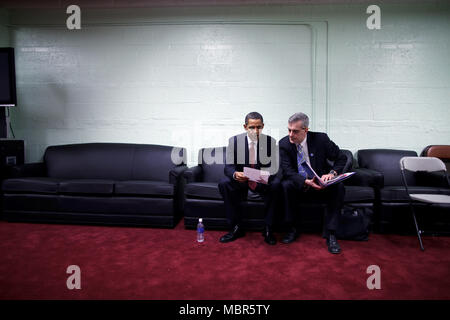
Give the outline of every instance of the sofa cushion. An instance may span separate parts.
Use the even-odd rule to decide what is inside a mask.
[[[363,150],[358,150],[357,154],[359,166],[361,168],[373,169],[384,174],[384,186],[399,186],[403,185],[402,175],[400,168],[400,158],[407,156],[417,156],[416,151],[403,150],[381,149],[367,149]],[[411,176],[407,176],[408,184],[414,185],[415,183],[413,175]]]
[[[218,183],[214,182],[196,182],[194,183],[190,183],[185,186],[185,195],[190,198],[196,198],[218,200],[223,200],[218,187]],[[259,193],[256,193],[249,190],[247,196],[247,201],[254,201],[259,202],[264,200]]]
[[[185,195],[189,197],[199,198],[210,199],[222,200],[222,197],[219,191],[217,182],[196,182],[194,183],[190,183],[185,186]]]
[[[136,215],[159,216],[169,216],[173,215],[173,200],[169,198],[157,198],[128,196],[119,197],[99,195],[98,196],[77,194],[66,194],[59,196],[58,207],[59,211],[76,215],[80,213],[92,213],[118,215]]]
[[[53,211],[54,212],[59,210],[58,205],[59,195],[52,193],[34,193],[28,192],[22,193],[16,192],[14,193],[5,193],[3,196],[3,209],[5,214],[8,211],[13,211],[12,215],[16,215],[17,211],[28,211],[36,213],[40,213],[44,212]]]
[[[217,147],[215,148],[204,148],[199,150],[198,161],[202,168],[202,177],[204,182],[216,182],[216,184],[225,176],[224,173],[226,153],[226,147]]]
[[[389,187],[385,187],[381,189],[380,194],[380,199],[384,202],[409,201],[409,198],[406,192],[405,187],[401,186],[391,186]],[[412,186],[408,188],[410,193],[429,194],[435,193],[440,194],[445,194],[450,195],[450,189],[443,188],[423,187]]]
[[[62,193],[88,194],[112,194],[114,189],[114,181],[110,180],[96,179],[76,179],[74,180],[64,180],[59,183],[59,192]]]
[[[174,185],[167,182],[157,181],[148,181],[134,180],[132,181],[119,181],[115,182],[114,194],[123,195],[145,195],[168,196],[172,196],[174,193]]]
[[[123,180],[130,179],[131,168],[133,160],[134,145],[130,144],[108,143],[88,143],[86,144],[75,144],[69,145],[51,146],[47,148],[44,155],[44,159],[49,177],[65,179],[108,179]]]
[[[7,193],[10,192],[28,192],[32,193],[55,194],[58,192],[58,185],[61,179],[57,179],[45,177],[30,177],[26,178],[20,178],[8,179],[3,182],[2,187],[3,192]]]
[[[211,164],[207,165],[202,165],[203,173],[203,181],[208,182],[213,182],[217,185],[220,180],[225,177],[224,171],[225,165],[223,164]]]
[[[44,157],[48,176],[53,178],[70,179],[112,179],[117,181],[128,180],[152,180],[169,181],[169,171],[181,163],[185,163],[185,149],[168,146],[139,144],[113,143],[87,143],[83,144],[78,144],[51,146],[47,148]],[[171,160],[178,161],[175,163]]]
[[[370,187],[362,186],[345,186],[345,195],[344,202],[348,203],[353,202],[361,202],[374,201],[375,197],[374,189]]]
[[[156,145],[135,145],[133,157],[133,162],[131,176],[129,179],[120,179],[123,180],[138,180],[161,181],[165,181],[169,182],[169,173],[171,169],[175,168],[175,166],[186,163],[186,152],[184,148],[180,148],[168,146]]]

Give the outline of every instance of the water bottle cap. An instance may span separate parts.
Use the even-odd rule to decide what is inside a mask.
[[[199,222],[202,222],[202,218],[199,218]]]

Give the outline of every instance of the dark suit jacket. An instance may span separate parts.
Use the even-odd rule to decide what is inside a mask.
[[[233,175],[235,171],[242,172],[244,167],[250,167],[249,154],[249,149],[247,137],[247,133],[245,133],[230,137],[226,153],[226,164],[224,170],[225,175],[231,179],[233,179]],[[270,183],[278,171],[279,165],[277,148],[276,144],[276,140],[269,136],[260,134],[257,151],[257,162],[255,165],[255,169],[262,169],[270,172],[271,175],[268,182]]]
[[[328,174],[332,169],[341,174],[346,163],[346,159],[345,155],[341,153],[339,147],[332,141],[330,139],[327,134],[318,132],[312,132],[308,131],[307,136],[307,144],[311,166],[318,175]],[[288,135],[279,141],[280,165],[283,171],[283,179],[292,179],[301,186],[303,185],[305,179],[298,173],[297,158],[297,150],[295,144],[290,143]],[[330,165],[329,161],[334,162],[334,164]]]

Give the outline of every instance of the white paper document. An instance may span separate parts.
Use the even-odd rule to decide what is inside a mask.
[[[254,181],[259,183],[268,184],[268,182],[270,174],[268,171],[260,170],[247,167],[244,167],[244,175],[250,179],[248,180]]]

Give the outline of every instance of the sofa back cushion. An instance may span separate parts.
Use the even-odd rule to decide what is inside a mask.
[[[403,185],[402,176],[400,168],[400,158],[407,156],[417,156],[416,151],[404,150],[380,149],[366,149],[362,150],[358,150],[357,155],[359,167],[375,170],[384,174],[384,186],[398,186]],[[414,174],[406,174],[408,184],[415,185]]]
[[[217,147],[215,148],[204,148],[199,150],[198,159],[198,163],[202,168],[203,179],[201,180],[204,182],[219,182],[221,178],[225,177],[224,172],[226,153],[226,147]]]
[[[169,171],[180,164],[186,165],[186,150],[183,148],[177,148],[169,146],[155,145],[135,145],[131,179],[134,180],[148,180],[169,181]],[[175,159],[172,159],[173,155]]]
[[[136,144],[116,143],[87,143],[85,144],[77,144],[54,146],[48,147],[44,155],[44,161],[47,168],[48,176],[52,178],[69,179],[101,179],[124,180],[150,180],[169,181],[169,171],[176,166],[171,159],[172,147],[168,146]],[[185,150],[181,149],[181,153],[185,163]]]

